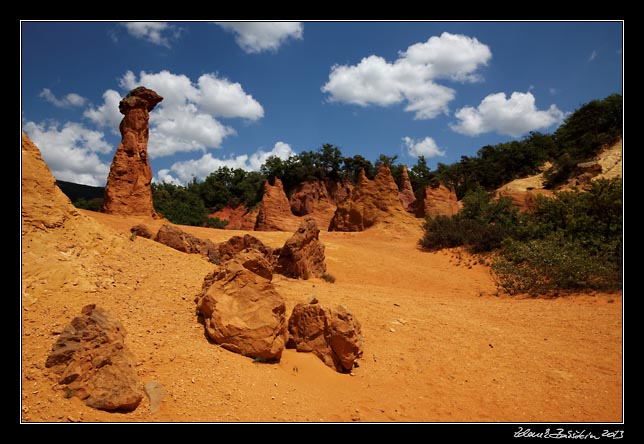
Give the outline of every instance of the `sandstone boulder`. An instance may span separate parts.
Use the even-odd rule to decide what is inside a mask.
[[[287,338],[287,326],[285,301],[277,292],[269,280],[247,269],[236,260],[232,260],[205,277],[201,292],[196,298],[197,312],[202,315],[207,335],[216,343],[229,350],[249,357],[266,361],[280,360]]]
[[[425,217],[427,214],[434,218],[439,215],[448,216],[453,216],[457,214],[462,207],[462,203],[457,198],[454,188],[448,188],[441,183],[438,187],[426,186],[423,192],[423,198],[416,201],[414,205],[414,209],[417,217]]]
[[[311,277],[319,277],[326,272],[325,253],[325,247],[319,240],[319,230],[316,220],[312,218],[307,218],[301,224],[295,233],[285,243],[281,249],[277,261],[276,272],[288,277],[309,279]]]
[[[406,166],[403,164],[402,171],[402,181],[399,193],[399,197],[404,209],[408,211],[413,211],[413,205],[416,199],[411,183]]]
[[[142,237],[148,239],[152,239],[154,236],[150,229],[145,225],[143,224],[139,224],[130,228],[130,231],[133,235]]]
[[[121,323],[93,304],[83,307],[81,315],[73,319],[63,331],[54,345],[45,365],[53,370],[58,378],[58,383],[65,386],[66,397],[76,396],[92,408],[109,411],[132,411],[136,409],[143,397],[142,385],[135,370],[136,361],[124,343],[126,333]]]
[[[346,308],[340,305],[332,309],[313,303],[296,305],[293,310],[288,322],[289,337],[288,348],[294,348],[299,352],[312,352],[317,356],[328,366],[339,372],[349,372],[354,366],[356,360],[362,356],[364,340],[361,331],[361,325]]]
[[[153,204],[151,186],[152,174],[147,149],[149,134],[149,113],[163,98],[155,92],[144,87],[138,87],[129,92],[119,103],[119,111],[125,115],[119,126],[122,139],[115,153],[107,180],[104,195],[104,211],[111,214],[140,215],[155,216]]]
[[[368,179],[363,170],[360,174],[357,184],[353,189],[349,198],[338,204],[337,209],[330,223],[329,231],[362,231],[380,222],[388,222],[411,217],[404,209],[399,197],[399,191],[389,168],[383,164],[373,181]]]
[[[220,243],[218,246],[219,255],[222,262],[232,259],[240,252],[251,250],[256,250],[263,254],[269,261],[273,254],[273,249],[263,244],[260,240],[249,234],[242,236],[233,236],[227,241]]]
[[[208,239],[200,239],[188,233],[173,225],[165,224],[161,226],[154,239],[156,241],[179,251],[192,254],[199,254],[211,262],[216,264],[219,263],[219,251],[218,246]]]

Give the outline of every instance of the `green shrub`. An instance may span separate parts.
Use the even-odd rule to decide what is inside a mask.
[[[207,217],[204,222],[204,225],[210,228],[223,229],[228,225],[229,221],[220,219],[215,217]]]
[[[509,239],[505,241],[499,255],[492,264],[492,274],[497,286],[512,296],[519,293],[538,294],[546,294],[560,290],[579,290],[583,289],[608,290],[621,288],[621,263],[616,263],[607,256],[591,254],[578,243],[564,238],[561,233],[554,233],[542,239],[521,242]]]
[[[433,218],[427,214],[424,226],[425,234],[419,243],[422,249],[429,251],[434,251],[446,248],[452,248],[462,246],[465,242],[466,237],[464,224],[458,218],[439,215]]]
[[[102,210],[103,206],[104,198],[96,198],[86,199],[82,197],[74,201],[73,204],[76,208],[84,209],[98,212]]]
[[[506,238],[524,238],[526,232],[524,216],[522,216],[510,198],[504,197],[495,200],[492,193],[488,193],[482,187],[478,187],[473,190],[469,191],[463,199],[463,207],[459,214],[451,217],[439,215],[434,218],[427,216],[424,226],[425,234],[419,243],[422,248],[429,251],[464,246],[472,253],[479,253],[488,252],[500,248],[502,241]]]

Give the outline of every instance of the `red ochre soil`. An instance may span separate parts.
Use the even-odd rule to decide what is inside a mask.
[[[416,245],[422,234],[421,225],[386,225],[355,233],[321,231],[320,238],[326,247],[327,272],[336,278],[334,284],[321,279],[296,280],[275,274],[274,285],[287,302],[287,313],[314,293],[323,305],[343,304],[361,322],[365,352],[352,374],[339,374],[312,355],[285,349],[279,364],[258,363],[209,342],[196,318],[194,298],[213,265],[197,255],[187,255],[143,237],[130,238],[130,227],[144,222],[154,233],[164,221],[140,216],[119,216],[81,210],[62,227],[37,230],[22,239],[21,422],[523,422],[623,422],[623,318],[621,293],[574,294],[552,299],[498,295],[487,266],[459,251],[421,252]],[[159,381],[167,393],[158,411],[152,414],[147,396],[132,413],[110,413],[89,408],[76,398],[67,399],[44,364],[58,334],[87,304],[95,303],[121,321],[127,332],[125,342],[137,359],[137,371],[142,382]],[[220,242],[247,232],[190,227],[180,227],[195,236]],[[292,232],[251,232],[270,247],[281,247]]]

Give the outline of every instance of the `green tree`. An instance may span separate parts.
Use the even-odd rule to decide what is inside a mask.
[[[426,186],[438,186],[438,181],[435,174],[431,172],[423,155],[420,155],[417,160],[417,164],[412,167],[408,171],[409,178],[416,197],[418,199],[422,198],[423,193]]]
[[[355,155],[349,158],[344,158],[343,166],[343,170],[346,177],[354,183],[358,180],[360,171],[364,170],[367,177],[371,179],[375,176],[376,171],[372,163],[361,155]]]
[[[323,180],[329,179],[336,182],[342,180],[342,169],[344,161],[344,158],[341,151],[338,147],[328,143],[326,143],[319,149],[320,161],[325,176]]]

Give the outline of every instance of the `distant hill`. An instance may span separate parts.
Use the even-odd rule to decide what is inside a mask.
[[[71,201],[74,202],[82,198],[88,201],[97,198],[103,198],[104,194],[104,187],[97,187],[57,180],[56,179],[56,184]]]

